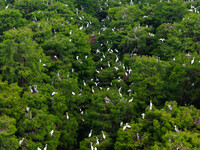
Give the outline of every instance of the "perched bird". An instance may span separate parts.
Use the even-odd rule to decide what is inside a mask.
[[[168,107],[171,112],[172,110],[172,108],[170,104],[169,103]]]
[[[75,95],[75,92],[72,92],[72,95]]]
[[[140,114],[142,115],[142,119],[144,119],[145,114],[144,113]]]
[[[194,62],[194,58],[196,57],[193,57],[192,61],[191,59],[191,64],[195,63]]]
[[[103,131],[101,131],[102,133],[103,139],[106,139],[106,137]]]
[[[93,147],[93,143],[91,141],[91,150],[95,149]]]
[[[99,145],[99,140],[96,136],[96,145]]]
[[[52,92],[52,96],[55,96],[53,95],[58,94],[58,92]]]
[[[137,140],[139,140],[139,133],[136,133],[137,137]]]
[[[91,129],[89,134],[88,137],[90,138],[92,134],[92,129]]]
[[[175,130],[178,134],[180,132],[176,127],[176,125],[175,126],[174,124]]]
[[[30,86],[29,85],[31,93],[33,93],[32,87]]]
[[[47,150],[47,145],[46,143],[44,150]]]
[[[53,135],[54,131],[55,130],[51,130],[50,135],[51,133],[51,137]]]
[[[66,117],[68,121],[69,120],[69,116],[67,111],[66,113]]]
[[[41,150],[38,146],[37,149],[37,150]]]
[[[150,101],[150,110],[152,110],[152,101]]]
[[[24,139],[23,137],[22,140],[19,141],[19,142],[20,147]]]

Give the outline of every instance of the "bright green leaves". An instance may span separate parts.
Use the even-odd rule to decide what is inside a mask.
[[[22,14],[18,11],[20,10],[9,9],[4,10],[0,11],[0,34],[2,35],[4,31],[6,31],[10,29],[17,28],[21,26],[24,26],[26,22],[26,20],[22,18]]]

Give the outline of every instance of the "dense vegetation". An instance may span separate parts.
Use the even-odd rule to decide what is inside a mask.
[[[77,149],[84,150],[127,150],[142,149],[151,150],[200,149],[200,56],[199,52],[200,48],[200,0],[94,0],[0,0],[0,150],[56,150],[73,150]]]

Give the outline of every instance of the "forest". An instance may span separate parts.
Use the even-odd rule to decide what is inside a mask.
[[[200,23],[200,0],[0,0],[0,150],[144,150],[200,150]]]

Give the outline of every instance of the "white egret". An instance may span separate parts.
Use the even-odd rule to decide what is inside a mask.
[[[99,140],[96,136],[96,145],[99,145]]]
[[[145,114],[144,113],[140,114],[142,115],[142,119],[144,119]]]
[[[19,142],[20,147],[24,139],[23,137],[22,140],[19,141]]]
[[[88,137],[90,138],[92,135],[92,129],[91,129],[89,134]]]
[[[194,62],[194,58],[195,58],[194,56],[191,62],[192,65]]]
[[[175,129],[175,130],[178,134],[180,132],[177,128],[176,125],[174,125]]]
[[[67,111],[66,113],[66,117],[68,121],[69,120],[69,116]]]
[[[103,136],[103,139],[106,139],[106,137],[103,131],[101,131]]]
[[[50,132],[51,136],[53,135],[54,131],[55,130],[51,130]]]
[[[152,110],[152,101],[150,101],[150,110]]]
[[[171,112],[172,110],[172,108],[170,104],[169,103],[168,107]]]

